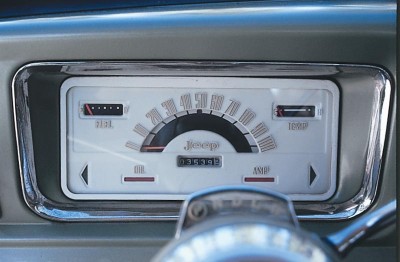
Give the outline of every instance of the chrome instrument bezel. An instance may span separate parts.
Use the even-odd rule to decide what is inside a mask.
[[[19,164],[23,195],[26,203],[35,213],[45,218],[58,221],[120,221],[159,220],[174,220],[178,219],[179,202],[168,203],[164,208],[160,208],[160,203],[149,209],[151,203],[134,205],[134,209],[126,202],[113,202],[113,205],[104,205],[88,202],[59,203],[45,197],[38,187],[35,167],[31,120],[30,115],[28,87],[28,79],[35,72],[49,70],[60,72],[70,76],[150,76],[213,76],[278,77],[329,78],[334,79],[339,75],[358,73],[364,74],[373,78],[375,83],[374,96],[374,102],[371,118],[371,125],[362,185],[357,194],[347,201],[340,203],[312,202],[304,203],[294,203],[299,220],[341,220],[353,217],[362,213],[371,206],[376,197],[386,137],[390,108],[391,97],[393,92],[389,74],[381,68],[367,65],[316,64],[294,63],[238,62],[185,62],[179,61],[161,62],[112,62],[98,61],[96,62],[40,62],[28,64],[19,69],[13,79],[12,85],[14,116]]]

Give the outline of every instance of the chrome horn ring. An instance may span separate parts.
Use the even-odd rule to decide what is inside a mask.
[[[300,229],[291,200],[282,194],[258,189],[257,188],[240,186],[215,188],[192,194],[183,204],[174,240],[169,243],[153,260],[154,262],[169,261],[287,261],[337,261],[341,255],[345,254],[355,243],[372,232],[395,221],[396,201],[392,202],[386,206],[357,221],[343,230],[328,236],[322,240],[316,235]]]

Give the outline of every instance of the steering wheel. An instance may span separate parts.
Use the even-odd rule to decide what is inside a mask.
[[[359,241],[383,227],[395,222],[396,215],[396,201],[391,202],[383,207],[358,220],[345,229],[321,239],[317,236],[300,228],[291,200],[287,197],[279,193],[244,186],[242,187],[226,187],[210,189],[193,194],[183,203],[174,240],[164,247],[161,251],[153,260],[154,262],[169,261],[209,261],[213,262],[226,261],[281,261],[337,261],[342,257]]]

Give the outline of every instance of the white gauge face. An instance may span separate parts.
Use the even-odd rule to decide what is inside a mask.
[[[328,80],[316,80],[215,77],[74,77],[65,81],[61,88],[61,185],[64,193],[72,199],[159,200],[181,200],[194,191],[214,186],[235,185],[250,185],[275,190],[285,194],[295,200],[311,201],[328,199],[336,190],[336,167],[339,93],[336,85]]]

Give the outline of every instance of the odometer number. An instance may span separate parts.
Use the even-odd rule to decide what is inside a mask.
[[[178,168],[179,167],[221,167],[222,165],[222,157],[220,156],[211,156],[201,157],[183,156],[178,156],[177,161]]]

